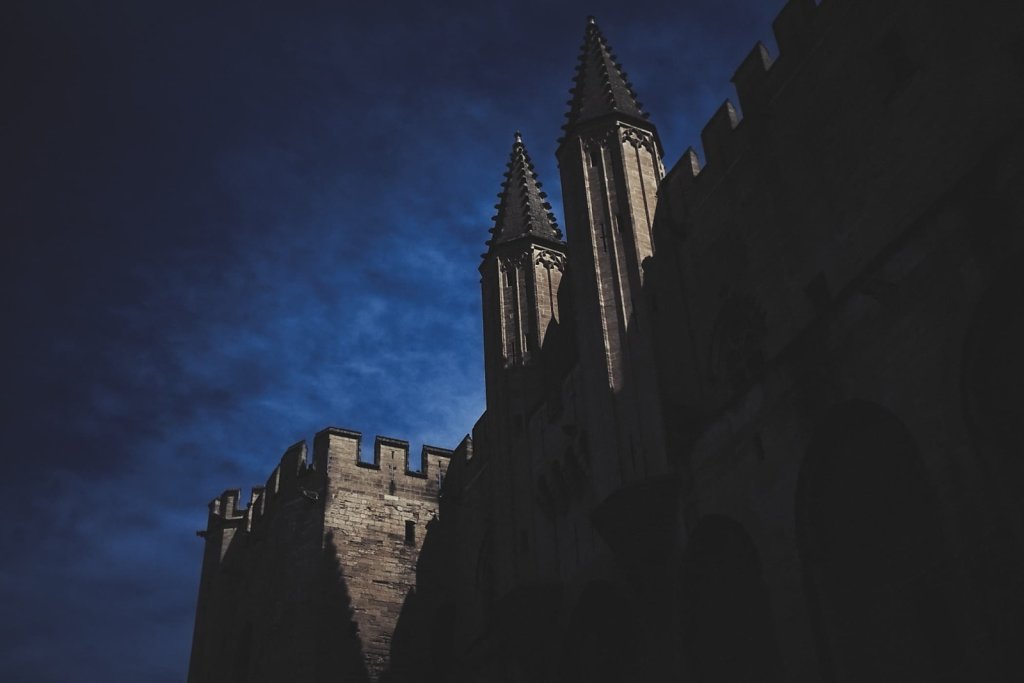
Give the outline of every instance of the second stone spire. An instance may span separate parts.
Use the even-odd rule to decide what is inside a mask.
[[[541,189],[542,185],[538,180],[532,161],[523,142],[521,134],[517,131],[501,190],[499,194],[500,202],[494,206],[498,212],[493,218],[495,222],[488,244],[492,249],[498,245],[527,235],[551,241],[559,242],[563,239],[550,205],[546,200],[547,196]]]

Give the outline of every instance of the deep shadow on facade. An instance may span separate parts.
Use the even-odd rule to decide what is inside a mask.
[[[317,435],[310,464],[302,444],[293,447],[243,511],[233,490],[211,504],[189,679],[191,683],[250,681],[1007,681],[1024,679],[1024,132],[1024,11],[1014,4],[791,0],[773,23],[779,56],[757,44],[733,76],[743,117],[726,102],[702,130],[704,165],[691,149],[665,174],[661,143],[595,23],[588,21],[565,131],[557,150],[565,209],[566,239],[550,214],[522,139],[516,136],[481,273],[487,408],[468,437],[453,451],[425,446],[422,471],[408,469],[408,443],[378,436],[370,459],[357,432],[331,428]]]

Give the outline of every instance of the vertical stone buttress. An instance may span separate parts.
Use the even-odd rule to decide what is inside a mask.
[[[652,229],[658,186],[664,174],[660,140],[595,21],[589,18],[562,139],[558,152],[569,247],[573,257],[573,285],[579,349],[588,396],[587,429],[595,451],[595,486],[600,497],[622,484],[664,472],[665,457],[651,341],[649,313],[642,290],[644,283],[643,261],[653,255]]]

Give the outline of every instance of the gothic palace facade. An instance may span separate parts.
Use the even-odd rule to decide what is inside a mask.
[[[558,159],[565,213],[565,237],[546,204],[523,140],[516,134],[481,274],[487,410],[455,450],[424,446],[419,470],[409,468],[409,442],[331,427],[287,450],[270,479],[244,502],[230,489],[210,505],[189,681],[475,681],[1007,681],[1024,679],[1024,292],[1024,12],[1012,2],[789,0],[773,24],[779,55],[757,44],[732,77],[743,117],[726,101],[702,131],[703,165],[692,148],[666,173],[657,127],[645,116],[597,24],[588,21]]]

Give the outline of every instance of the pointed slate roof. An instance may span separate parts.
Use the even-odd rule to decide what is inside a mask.
[[[517,131],[499,197],[501,203],[494,205],[498,212],[493,218],[495,223],[489,232],[494,236],[486,243],[491,247],[525,236],[533,236],[560,243],[562,237],[550,205],[546,200],[547,194],[543,192],[532,162],[523,142],[521,134]]]
[[[569,102],[570,110],[566,115],[567,121],[562,127],[566,131],[579,123],[611,113],[617,113],[643,119],[649,118],[636,98],[636,94],[593,17],[589,17],[574,80],[574,85],[570,92],[573,96]]]

